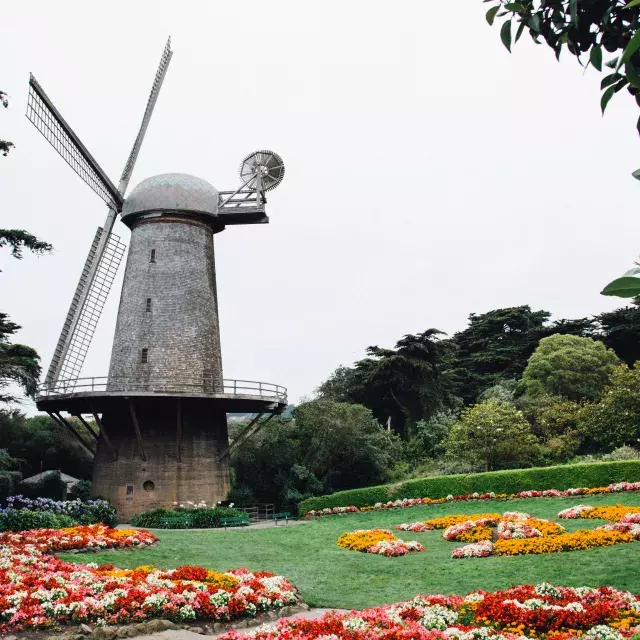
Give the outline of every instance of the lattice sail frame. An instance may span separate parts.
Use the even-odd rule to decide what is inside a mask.
[[[30,75],[29,90],[26,116],[57,152],[81,178],[107,205],[120,210],[123,200],[122,195],[114,185],[51,102],[33,75]]]

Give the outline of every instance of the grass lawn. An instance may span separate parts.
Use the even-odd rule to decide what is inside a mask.
[[[362,608],[409,599],[419,593],[466,593],[477,588],[493,590],[521,583],[538,583],[544,581],[567,586],[589,586],[610,585],[640,594],[640,543],[636,542],[607,548],[529,556],[450,559],[450,552],[461,543],[446,542],[439,530],[421,533],[397,532],[400,539],[420,541],[426,548],[426,552],[395,558],[390,558],[340,549],[335,541],[344,531],[356,529],[390,528],[399,523],[423,520],[444,515],[519,510],[529,512],[532,516],[556,520],[557,511],[582,503],[594,505],[640,505],[640,494],[625,493],[571,498],[514,500],[507,502],[467,502],[329,517],[299,526],[281,526],[265,529],[226,531],[155,531],[161,542],[154,548],[83,555],[62,554],[65,559],[74,562],[112,563],[123,569],[149,563],[160,568],[174,568],[181,565],[199,565],[216,570],[246,567],[253,571],[264,570],[287,576],[298,588],[309,605],[342,608]],[[569,531],[583,528],[594,528],[604,522],[597,520],[560,520]]]

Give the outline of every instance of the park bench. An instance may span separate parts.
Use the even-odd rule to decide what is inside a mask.
[[[284,520],[286,525],[288,523],[288,519],[290,519],[290,512],[283,512],[279,513],[274,513],[273,518],[276,527],[278,523],[278,521]]]
[[[186,514],[174,515],[166,516],[160,520],[162,528],[175,529],[186,529],[191,528],[192,524],[192,516]]]
[[[220,518],[220,524],[222,527],[245,526],[250,525],[250,520],[248,515],[243,516],[231,517]]]

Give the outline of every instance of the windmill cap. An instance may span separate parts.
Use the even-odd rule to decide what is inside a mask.
[[[160,211],[184,211],[217,216],[219,199],[218,190],[205,180],[188,174],[180,173],[167,173],[158,175],[145,179],[134,188],[124,202],[122,210],[122,218],[147,212]]]

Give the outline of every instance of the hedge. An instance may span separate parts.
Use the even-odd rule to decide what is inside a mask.
[[[384,485],[344,491],[324,496],[309,498],[299,504],[299,514],[304,515],[307,511],[340,506],[355,506],[360,507],[396,499],[429,497],[434,499],[444,498],[448,495],[465,495],[471,493],[517,493],[521,491],[553,489],[563,490],[576,487],[599,487],[618,482],[640,482],[640,459],[630,461],[604,462],[489,472],[484,473],[428,477],[410,480],[398,484]]]

